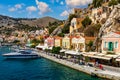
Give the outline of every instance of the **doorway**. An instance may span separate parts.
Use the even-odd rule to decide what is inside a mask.
[[[113,42],[109,42],[108,46],[108,50],[111,51],[113,51],[114,46]]]

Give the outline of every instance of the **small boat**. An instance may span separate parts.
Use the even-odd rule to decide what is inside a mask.
[[[18,52],[14,52],[3,54],[2,55],[6,58],[39,58],[39,54],[38,56],[37,52],[28,50],[19,50]]]

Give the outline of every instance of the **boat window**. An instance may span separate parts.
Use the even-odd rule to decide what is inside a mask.
[[[31,54],[29,52],[23,51],[19,51],[19,53],[24,54]]]

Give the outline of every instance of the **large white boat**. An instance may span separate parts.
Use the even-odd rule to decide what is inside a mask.
[[[17,52],[14,52],[3,54],[2,55],[7,58],[39,58],[39,54],[38,56],[37,52],[33,51],[25,50],[21,50]]]

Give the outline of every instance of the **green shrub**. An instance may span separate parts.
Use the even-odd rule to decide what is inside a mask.
[[[85,28],[92,23],[92,21],[87,15],[86,17],[82,22],[82,24]]]
[[[59,54],[61,49],[61,47],[53,47],[52,49],[52,53],[57,54]]]
[[[32,45],[29,47],[34,48],[36,47],[36,45]]]

